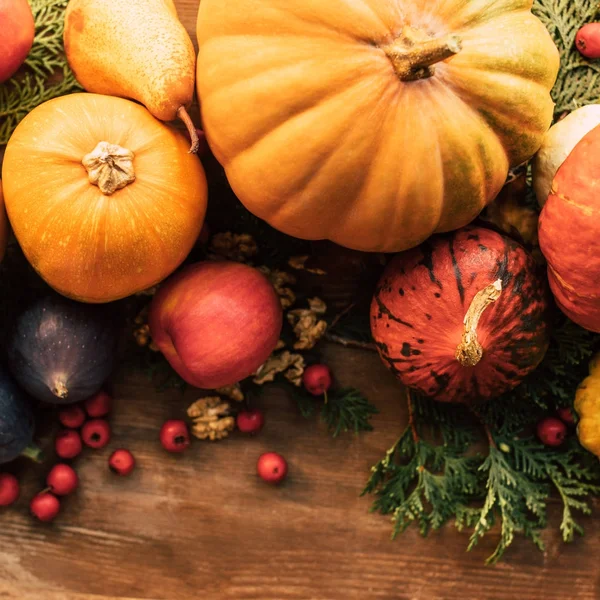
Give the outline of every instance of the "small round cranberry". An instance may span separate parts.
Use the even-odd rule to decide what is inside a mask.
[[[84,402],[84,406],[87,413],[90,417],[95,418],[103,417],[109,414],[112,408],[112,397],[105,391],[101,390]]]
[[[190,446],[190,437],[187,424],[182,420],[168,420],[162,425],[160,432],[160,441],[164,449],[170,452],[175,453],[183,452]]]
[[[573,413],[571,409],[567,407],[559,408],[557,412],[559,418],[568,425],[574,425],[575,421]]]
[[[111,431],[109,423],[103,419],[93,419],[86,422],[82,428],[81,433],[83,441],[89,447],[96,449],[104,448],[109,442],[111,438]]]
[[[57,455],[61,458],[66,459],[70,459],[74,458],[80,454],[82,449],[82,442],[80,434],[74,430],[61,430],[57,435],[55,442],[55,450]]]
[[[575,44],[578,51],[585,57],[591,59],[596,59],[600,58],[600,23],[596,22],[584,24],[577,32],[575,39]]]
[[[257,473],[265,482],[276,484],[281,482],[286,477],[288,470],[288,466],[286,461],[280,454],[273,452],[269,452],[261,455],[257,462]]]
[[[109,469],[116,474],[123,476],[129,475],[135,467],[135,458],[129,450],[125,449],[116,449],[111,455],[109,459]]]
[[[30,511],[37,519],[43,522],[50,522],[58,515],[60,508],[60,502],[56,496],[48,492],[41,492],[32,498],[30,505]]]
[[[59,415],[59,420],[62,425],[67,428],[76,429],[82,426],[85,421],[86,417],[85,411],[78,405],[71,405],[60,410]]]
[[[264,416],[263,412],[257,409],[242,411],[237,415],[236,420],[237,426],[240,431],[245,433],[256,434],[261,430],[264,424]]]
[[[8,506],[14,503],[18,499],[20,492],[20,488],[18,480],[14,475],[7,473],[0,473],[0,507],[4,506]]]
[[[59,463],[52,468],[48,474],[46,482],[52,493],[58,496],[62,496],[69,495],[77,489],[79,482],[78,476],[74,469],[67,464]]]
[[[302,380],[305,388],[309,393],[316,396],[325,395],[330,388],[332,383],[332,377],[331,372],[328,366],[321,364],[314,364],[305,369]]]
[[[563,443],[567,433],[567,428],[564,422],[554,417],[547,417],[538,423],[537,428],[537,433],[540,440],[545,445],[554,447],[559,446]]]

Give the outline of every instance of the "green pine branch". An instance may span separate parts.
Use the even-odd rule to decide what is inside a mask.
[[[597,19],[600,8],[597,0],[534,0],[533,9],[534,14],[543,22],[553,38],[559,50],[561,57],[561,66],[556,84],[552,92],[552,96],[555,103],[555,112],[557,116],[585,105],[597,102],[600,96],[597,90],[600,83],[600,64],[584,58],[574,47],[575,36],[581,26]]]
[[[31,0],[31,7],[35,22],[35,36],[32,48],[23,66],[10,80],[0,85],[0,145],[7,143],[12,133],[20,121],[37,106],[53,98],[77,91],[82,89],[68,66],[64,53],[63,41],[64,13],[69,0]]]
[[[335,438],[342,433],[351,431],[355,433],[372,430],[371,417],[379,412],[360,391],[353,388],[335,389],[328,392],[326,400],[317,398],[311,395],[302,388],[292,386],[292,395],[302,415],[306,418],[312,417],[317,411],[320,403],[319,415],[321,419],[325,424],[330,434]]]

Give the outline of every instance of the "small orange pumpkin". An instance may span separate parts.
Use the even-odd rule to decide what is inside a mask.
[[[531,12],[531,0],[201,0],[196,30],[200,49],[197,65],[197,84],[207,139],[236,193],[249,210],[283,232],[305,239],[328,239],[356,250],[399,251],[415,246],[435,232],[451,231],[469,223],[500,191],[510,167],[521,163],[535,154],[552,119],[554,106],[549,94],[558,73],[559,55],[545,27]]]
[[[63,295],[85,302],[107,302],[127,296],[156,284],[177,268],[186,257],[200,233],[206,209],[207,187],[204,171],[198,157],[188,153],[189,143],[183,135],[153,117],[143,106],[122,98],[82,93],[56,98],[37,107],[20,122],[7,145],[2,172],[7,212],[16,237],[28,260],[47,283]]]

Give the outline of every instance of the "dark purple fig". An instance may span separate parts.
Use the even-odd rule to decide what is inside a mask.
[[[34,420],[29,400],[25,393],[18,388],[6,368],[0,366],[0,463],[9,462],[25,452],[31,446],[34,429]]]
[[[97,392],[113,370],[118,334],[115,316],[109,305],[93,305],[79,303],[57,295],[51,295],[38,300],[19,316],[8,346],[8,361],[11,372],[21,387],[38,400],[55,404],[68,404],[84,400]]]

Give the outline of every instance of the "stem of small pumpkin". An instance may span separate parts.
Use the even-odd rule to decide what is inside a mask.
[[[409,389],[407,387],[406,392],[408,412],[409,425],[411,429],[413,440],[415,444],[420,441],[420,437],[417,430],[415,421],[413,400]]]
[[[476,294],[464,318],[464,330],[461,343],[458,345],[455,356],[461,365],[465,367],[474,367],[479,363],[483,355],[483,349],[478,340],[477,329],[480,319],[485,310],[500,297],[502,290],[502,281],[499,279]]]
[[[177,111],[177,115],[185,125],[188,132],[190,136],[191,141],[191,145],[189,153],[196,153],[198,150],[200,141],[195,127],[185,107],[181,106]]]

